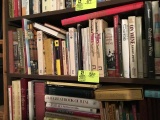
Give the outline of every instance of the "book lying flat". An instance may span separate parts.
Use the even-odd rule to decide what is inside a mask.
[[[107,101],[122,101],[120,100],[124,101],[127,100],[125,101],[132,100],[142,100],[143,98],[143,89],[142,87],[130,86],[123,86],[117,85],[113,85],[111,86],[103,86],[100,88],[96,90],[95,91],[95,98],[96,100]]]

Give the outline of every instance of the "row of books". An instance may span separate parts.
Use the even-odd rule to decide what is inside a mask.
[[[8,86],[9,110],[9,114],[10,120],[22,119],[26,120],[27,119],[32,120],[36,119],[37,120],[41,120],[45,119],[46,120],[56,118],[68,120],[78,120],[76,119],[83,120],[108,120],[108,118],[115,118],[112,120],[133,120],[133,118],[136,120],[139,118],[144,118],[144,112],[154,108],[158,111],[158,107],[160,104],[158,103],[159,99],[154,96],[147,96],[146,92],[150,91],[150,94],[155,93],[160,90],[145,89],[143,94],[143,88],[141,87],[130,86],[120,85],[111,85],[103,86],[99,84],[72,83],[66,82],[60,82],[32,80],[25,79],[16,80],[12,81],[12,85]],[[152,113],[151,117],[156,117],[152,115],[156,115],[158,117],[157,113]],[[139,119],[142,120],[147,120],[145,119]]]
[[[9,0],[9,15],[11,18],[21,16],[35,14],[46,12],[59,10],[64,9],[75,7],[76,3],[76,0],[32,0],[34,1],[26,0]],[[103,2],[107,0],[105,0],[97,0],[97,2]]]

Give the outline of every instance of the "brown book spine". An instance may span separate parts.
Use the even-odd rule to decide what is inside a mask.
[[[43,120],[45,116],[45,103],[44,99],[45,93],[45,83],[44,82],[40,82],[36,81],[38,82],[35,81],[34,86],[35,84],[35,106],[36,106],[35,110],[35,114],[36,120]]]
[[[13,48],[13,31],[9,30],[11,31],[8,31],[9,43],[10,43],[9,46],[9,73],[14,73],[15,69],[14,68],[14,61]]]
[[[28,106],[27,108],[28,104],[28,99],[27,95],[28,87],[28,80],[26,79],[21,79],[20,83],[21,81],[21,100],[22,114],[22,120],[27,120],[28,118]]]

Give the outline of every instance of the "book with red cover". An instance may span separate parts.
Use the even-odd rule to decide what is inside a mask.
[[[89,112],[84,112],[72,110],[63,109],[50,107],[46,107],[46,112],[50,112],[59,113],[68,114],[77,116],[86,117],[92,118],[96,118],[100,119],[100,114],[96,113],[98,114],[94,114]]]
[[[34,87],[35,91],[34,89],[35,93],[35,116],[36,120],[43,120],[45,116],[45,103],[44,99],[45,91],[45,82],[43,81],[35,81],[34,83],[35,89]]]
[[[87,14],[77,16],[61,20],[61,22],[63,26],[77,23],[91,19],[96,18],[107,16],[115,14],[117,14],[130,11],[142,8],[144,5],[144,3],[142,2],[138,2],[130,4],[120,6],[107,9],[95,12],[94,12]]]
[[[28,93],[28,79],[23,78],[20,80],[21,84],[21,98],[22,102],[21,100],[22,114],[22,119],[24,120],[28,119],[28,95],[27,97]]]

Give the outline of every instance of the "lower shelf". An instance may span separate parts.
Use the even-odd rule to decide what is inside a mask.
[[[160,85],[160,79],[155,79],[139,78],[125,78],[109,77],[101,77],[100,79],[100,83],[121,83],[132,84],[147,85]],[[8,75],[11,79],[24,78],[34,79],[45,80],[62,81],[69,81],[74,82],[78,81],[78,80],[77,76],[67,76],[63,75],[59,76],[47,75],[34,75],[18,74],[10,74]]]

